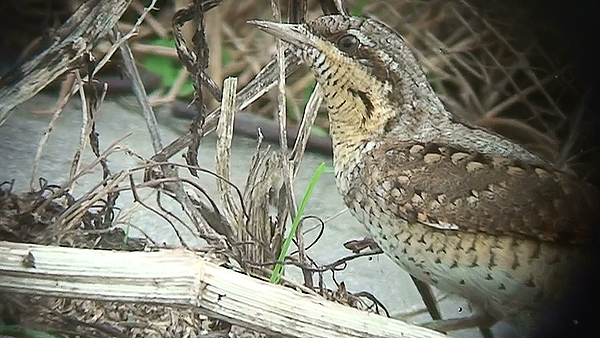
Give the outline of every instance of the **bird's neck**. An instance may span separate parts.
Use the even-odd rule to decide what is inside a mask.
[[[330,124],[330,131],[333,143],[334,163],[336,172],[347,169],[359,160],[362,152],[369,142],[380,138],[393,129],[401,130],[400,136],[405,135],[408,141],[412,133],[418,133],[431,129],[432,124],[447,124],[450,120],[450,114],[445,109],[427,82],[420,68],[396,67],[395,71],[403,72],[385,81],[369,73],[364,66],[351,59],[333,51],[329,52],[325,46],[322,60],[315,69],[317,79],[323,88],[324,96],[328,108]]]
[[[412,55],[406,54],[404,58],[385,60],[382,56],[382,61],[388,63],[389,76],[386,82],[370,74],[364,66],[349,58],[324,47],[323,61],[314,69],[324,92],[324,97],[328,107],[334,159],[334,167],[336,174],[349,171],[361,158],[366,151],[385,138],[391,137],[398,141],[442,144],[472,152],[516,158],[530,164],[546,166],[547,162],[512,142],[495,134],[457,122],[444,106],[429,84],[423,72]]]
[[[332,139],[335,170],[340,171],[356,162],[362,150],[370,140],[384,132],[384,123],[393,117],[395,113],[383,98],[385,87],[375,88],[368,92],[350,90],[331,85],[323,84],[323,90],[328,109],[330,125],[330,132]],[[368,78],[355,77],[353,81],[368,81]]]

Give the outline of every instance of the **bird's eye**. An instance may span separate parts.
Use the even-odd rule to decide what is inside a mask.
[[[337,43],[339,49],[344,52],[351,55],[356,51],[359,45],[359,41],[357,37],[353,35],[349,34],[340,37]]]

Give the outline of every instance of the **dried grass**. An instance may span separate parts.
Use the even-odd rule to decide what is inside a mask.
[[[568,165],[583,176],[591,176],[589,166],[582,165],[590,156],[570,157],[586,148],[588,133],[577,134],[585,116],[585,88],[576,77],[576,65],[561,44],[561,36],[547,23],[532,20],[531,14],[517,3],[511,5],[458,0],[452,1],[371,1],[361,8],[361,15],[374,17],[385,22],[399,32],[413,48],[422,64],[432,85],[448,109],[464,120],[493,130],[517,141],[559,165]],[[226,328],[190,310],[59,299],[34,299],[30,297],[5,295],[5,311],[23,322],[46,328],[53,327],[59,322],[73,327],[75,331],[62,333],[95,337],[107,336],[110,331],[116,336],[190,337]],[[238,88],[243,88],[276,53],[275,41],[245,23],[248,19],[272,19],[272,11],[269,1],[246,0],[242,1],[227,1],[207,14],[206,27],[211,55],[208,72],[219,85],[227,76],[238,76]],[[74,203],[67,194],[56,194],[73,183],[77,175],[48,198],[48,188],[43,186],[36,194],[2,195],[4,207],[13,205],[20,210],[37,210],[42,217],[30,224],[31,234],[17,234],[18,223],[6,227],[15,237],[39,243],[59,243],[76,246],[95,247],[99,237],[107,238],[107,229],[86,228],[86,236],[73,230],[76,224],[99,224],[93,220],[97,215],[89,211],[96,203],[117,190],[116,185],[126,181],[130,174],[116,173],[89,191],[87,197]],[[271,172],[282,166],[270,151],[257,151],[249,180],[254,176],[276,180],[268,185],[244,191],[244,202],[249,209],[250,217],[267,224],[266,203],[251,205],[259,200],[254,194],[266,195],[272,185],[281,188],[297,168],[302,156],[296,158],[285,179]],[[140,28],[138,37],[132,39],[132,51],[139,53],[153,53],[139,39],[150,35],[163,36],[170,30],[175,1],[163,1],[160,11],[152,13]],[[304,67],[287,80],[286,94],[291,107],[301,107],[311,98],[311,103],[320,102],[318,95],[309,96],[314,82]],[[278,96],[273,90],[251,105],[250,110],[258,114],[276,117]],[[276,256],[273,251],[259,253],[260,261],[251,267],[259,273],[267,258]],[[328,127],[325,111],[319,110],[319,116],[311,116],[323,129]],[[321,13],[316,2],[310,2],[307,17],[316,17]],[[0,219],[17,220],[9,209],[0,209]],[[136,184],[132,179],[127,189],[137,189],[153,186],[147,182]],[[281,238],[261,238],[261,251],[273,240],[280,242]],[[299,122],[300,108],[296,108],[297,116],[287,114],[291,124]],[[163,48],[158,52],[163,55],[177,55],[174,49]],[[242,232],[240,239],[244,241],[257,240],[248,234]],[[123,19],[122,28],[135,21],[135,17]],[[163,103],[173,99],[173,94],[155,101]],[[55,226],[63,221],[72,226],[60,229]],[[149,242],[131,242],[134,247],[142,247]],[[163,210],[156,211],[166,218],[173,218]],[[156,180],[152,183],[158,186],[169,182]],[[134,12],[141,13],[142,8],[136,3]],[[51,214],[52,208],[60,211],[61,216]],[[217,105],[206,96],[207,105]],[[350,297],[345,291],[337,299]],[[304,146],[293,150],[302,154]],[[228,62],[223,62],[223,55],[229,55]],[[68,210],[60,210],[61,206],[69,205]],[[91,168],[78,169],[82,174]],[[252,254],[245,253],[254,264]],[[118,239],[123,233],[111,234]],[[129,151],[114,144],[114,148]],[[104,327],[90,327],[90,323]],[[140,167],[131,170],[147,170]],[[43,232],[46,227],[52,231]]]

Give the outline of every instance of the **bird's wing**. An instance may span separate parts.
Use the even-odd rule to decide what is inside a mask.
[[[589,241],[593,225],[597,219],[598,201],[596,191],[590,186],[578,181],[573,175],[550,169],[532,166],[518,161],[490,155],[474,154],[434,144],[422,144],[398,141],[385,143],[365,154],[357,171],[370,194],[385,202],[386,207],[393,217],[405,218],[410,222],[418,222],[445,231],[482,232],[495,235],[512,234],[549,242],[572,243],[584,243]]]

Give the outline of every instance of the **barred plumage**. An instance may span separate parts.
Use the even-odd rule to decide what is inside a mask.
[[[291,43],[294,49],[312,69],[323,90],[329,113],[333,144],[335,175],[340,193],[356,218],[365,225],[386,254],[412,275],[443,290],[463,295],[481,312],[495,321],[504,320],[514,324],[533,325],[537,307],[554,304],[569,288],[570,282],[586,260],[585,252],[596,217],[598,203],[597,192],[570,173],[560,170],[547,161],[503,137],[460,121],[446,110],[432,89],[411,51],[400,36],[383,24],[369,19],[331,15],[300,25],[288,25],[265,22],[253,22],[260,28]]]

